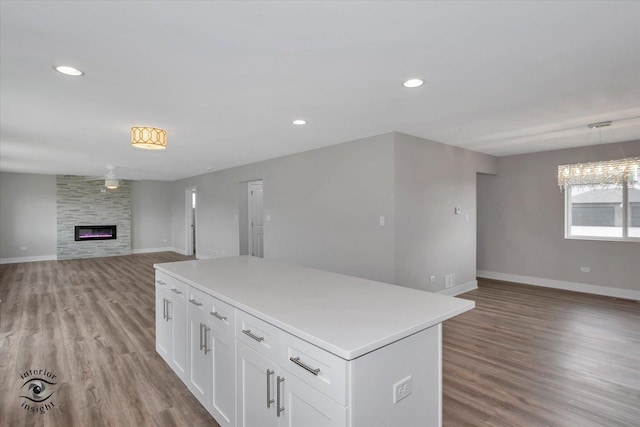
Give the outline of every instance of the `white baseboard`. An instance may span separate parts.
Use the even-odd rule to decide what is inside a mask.
[[[187,256],[188,255],[186,249],[171,247],[169,250],[177,253],[183,255]]]
[[[160,247],[158,248],[151,248],[137,249],[133,249],[132,252],[134,254],[153,253],[158,252],[178,252],[175,248],[171,247]]]
[[[477,280],[474,280],[458,285],[454,287],[442,290],[436,293],[451,296],[456,296],[473,290],[478,288],[477,284]]]
[[[22,257],[8,258],[0,258],[0,264],[23,263],[29,262],[46,261],[57,260],[57,255],[45,255],[41,256]]]
[[[572,291],[592,294],[634,300],[640,300],[640,291],[620,288],[616,288],[565,281],[534,277],[478,270],[477,277],[506,281],[529,285],[539,286]]]

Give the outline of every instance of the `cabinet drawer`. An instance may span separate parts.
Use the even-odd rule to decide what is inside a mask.
[[[167,289],[169,288],[171,280],[170,276],[162,272],[156,270],[155,280],[156,286],[160,286]]]
[[[204,314],[205,311],[211,303],[212,297],[205,293],[191,286],[188,286],[188,290],[189,308],[191,310],[196,309]]]
[[[188,285],[185,283],[173,278],[171,278],[169,283],[169,287],[170,295],[174,296],[176,300],[186,303],[188,290]]]
[[[241,310],[236,310],[236,339],[244,343],[259,353],[274,361],[278,360],[277,355],[279,349],[280,335],[281,331],[277,328]]]
[[[235,332],[235,308],[232,306],[212,296],[207,307],[208,319],[211,325],[219,332],[228,335],[233,339]]]
[[[282,331],[281,344],[284,350],[278,364],[307,384],[344,406],[348,406],[347,397],[347,361],[288,333]]]

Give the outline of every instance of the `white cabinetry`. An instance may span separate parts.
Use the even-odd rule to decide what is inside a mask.
[[[342,388],[336,394],[344,399],[345,395],[344,369],[336,376],[343,375],[342,381],[331,381],[327,379],[336,373],[346,362],[322,350],[301,341],[263,321],[241,311],[237,311],[237,363],[238,369],[237,384],[238,426],[245,427],[277,426],[282,427],[308,426],[329,427],[343,427],[347,425],[347,409],[318,390],[329,390],[339,382]],[[283,367],[290,365],[299,370],[300,376],[309,382],[303,381]],[[307,354],[288,350],[306,346],[313,347],[314,351],[307,348]],[[323,363],[310,366],[305,362],[316,362],[320,359],[324,359]],[[333,364],[339,366],[330,372],[326,369]],[[316,354],[313,358],[306,355],[311,353]]]
[[[156,266],[156,350],[187,385],[189,389],[222,427],[329,427],[442,426],[441,322],[473,308],[473,302],[311,269],[272,263],[253,257],[233,257],[213,260],[184,261]]]
[[[210,329],[207,325],[207,321],[205,313],[206,295],[190,287],[189,290],[189,307],[188,312],[189,334],[189,372],[187,385],[189,389],[200,402],[203,406],[207,407],[210,391],[210,382],[212,375],[213,364],[211,350],[211,338]]]
[[[186,285],[162,273],[157,273],[156,282],[156,350],[184,382],[186,377],[188,358],[187,316],[186,297]]]
[[[234,331],[235,323],[235,308],[215,298],[211,297],[207,307],[208,315],[207,324],[211,339],[210,349],[212,353],[211,389],[208,401],[206,406],[221,427],[230,427],[235,426],[235,387],[236,383],[235,372],[235,335]]]
[[[189,353],[190,367],[186,382],[189,389],[200,402],[214,417],[222,427],[235,426],[235,341],[234,337],[235,315],[235,308],[193,287],[189,287],[188,294]]]

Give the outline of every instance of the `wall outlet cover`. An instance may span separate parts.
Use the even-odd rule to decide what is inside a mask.
[[[412,377],[408,376],[394,384],[393,389],[393,403],[396,404],[400,401],[411,395],[412,391]]]

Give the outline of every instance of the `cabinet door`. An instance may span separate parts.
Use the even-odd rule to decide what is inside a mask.
[[[168,307],[166,290],[162,285],[156,284],[156,304],[155,308],[156,314],[156,350],[161,357],[168,363],[170,363],[171,335],[171,325],[167,315]]]
[[[210,411],[221,427],[235,426],[235,339],[233,335],[221,332],[218,328],[215,327],[214,322],[219,320],[208,320],[208,327],[211,332],[211,340],[212,362],[213,366],[211,383],[212,385],[210,399]]]
[[[189,329],[187,313],[187,308],[184,302],[178,298],[174,297],[170,305],[171,315],[171,366],[183,382],[187,381],[189,354]]]
[[[237,427],[277,427],[278,419],[276,415],[276,377],[278,369],[275,363],[256,352],[238,340],[237,349]]]
[[[209,399],[212,364],[210,345],[210,333],[207,333],[206,322],[198,312],[190,309],[188,312],[189,332],[189,372],[187,385],[189,389],[200,402],[203,406],[208,407],[207,403]]]
[[[281,405],[284,409],[279,418],[279,427],[296,427],[300,426],[309,427],[343,427],[348,426],[347,409],[312,387],[299,379],[285,370],[281,370],[281,376],[285,377],[285,381],[280,384],[278,392],[280,395]]]

